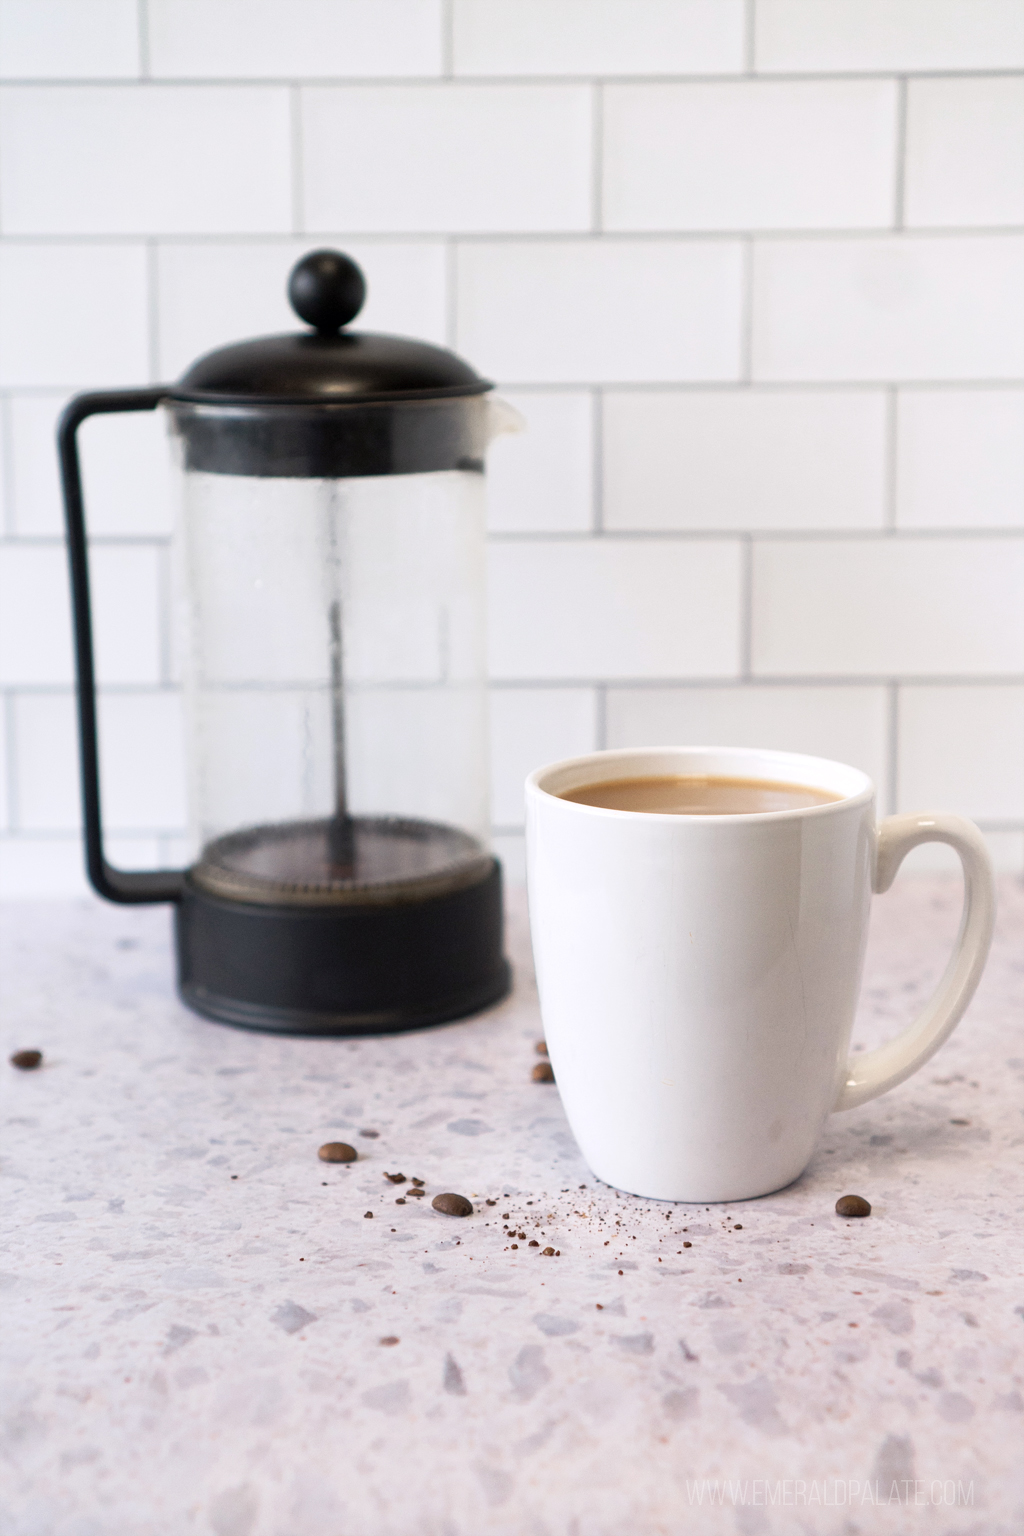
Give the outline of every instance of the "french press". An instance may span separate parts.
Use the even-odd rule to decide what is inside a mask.
[[[502,411],[486,398],[492,386],[449,350],[409,339],[346,329],[366,297],[362,272],[348,257],[321,249],[299,260],[288,281],[291,306],[312,329],[232,344],[198,359],[175,385],[79,395],[66,407],[58,432],[71,574],[87,872],[97,893],[117,903],[174,902],[179,993],[192,1008],[210,1018],[259,1029],[314,1034],[383,1032],[436,1023],[476,1011],[505,994],[510,974],[503,952],[501,870],[488,848],[484,454]],[[166,410],[181,489],[176,549],[192,863],[186,870],[121,871],[104,858],[86,536],[76,432],[91,415],[157,409]]]

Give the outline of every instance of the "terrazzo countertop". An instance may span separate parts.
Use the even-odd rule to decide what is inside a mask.
[[[540,1029],[521,891],[509,898],[515,995],[479,1018],[408,1036],[358,1041],[286,1039],[242,1033],[195,1018],[173,996],[168,910],[26,904],[3,911],[3,1207],[11,1232],[3,1257],[3,1458],[0,1528],[8,1536],[618,1536],[684,1532],[793,1533],[928,1532],[1012,1536],[1024,1530],[1021,1259],[1022,885],[1004,879],[996,946],[978,997],[951,1041],[917,1077],[882,1099],[831,1120],[809,1171],[781,1193],[730,1207],[668,1206],[621,1195],[591,1177],[566,1126],[556,1088],[531,1081]],[[908,877],[877,903],[858,1038],[867,1047],[896,1029],[941,973],[959,916],[959,883]],[[446,1218],[384,1178],[389,1171],[473,1198],[472,1218]],[[351,1167],[321,1164],[316,1148],[328,1139],[352,1141],[361,1155]],[[867,1196],[874,1214],[861,1222],[837,1219],[833,1203],[845,1191]],[[30,1046],[46,1052],[41,1071],[15,1072],[6,1054]]]

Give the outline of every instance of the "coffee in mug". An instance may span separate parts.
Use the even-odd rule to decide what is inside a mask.
[[[612,809],[657,814],[713,815],[752,814],[773,811],[799,809],[836,800],[840,796],[814,787],[766,780],[692,776],[630,778],[598,782],[563,792],[561,798],[577,803]]]
[[[790,1183],[806,1168],[828,1113],[854,1107],[896,1086],[923,1065],[947,1038],[974,995],[990,946],[994,914],[993,878],[984,839],[971,822],[943,813],[896,815],[876,823],[874,785],[860,770],[827,760],[763,749],[654,748],[598,753],[540,768],[526,782],[530,919],[545,1039],[569,1124],[592,1171],[608,1184],[647,1198],[708,1203],[763,1195]],[[861,978],[871,897],[888,889],[905,854],[926,840],[949,843],[961,856],[966,902],[957,947],[937,990],[913,1024],[885,1046],[850,1056],[849,1043]]]

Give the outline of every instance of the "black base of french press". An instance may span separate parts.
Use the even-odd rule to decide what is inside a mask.
[[[506,995],[512,975],[503,953],[501,866],[494,859],[482,879],[469,886],[423,900],[381,905],[285,906],[236,902],[207,892],[186,877],[175,917],[179,993],[191,1008],[209,1019],[255,1030],[302,1035],[368,1035],[408,1030],[450,1021],[475,1013]]]

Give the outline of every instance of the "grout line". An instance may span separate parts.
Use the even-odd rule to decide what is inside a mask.
[[[159,317],[159,252],[157,242],[153,239],[148,239],[145,246],[146,292],[147,358],[150,382],[159,382],[161,370],[159,338],[160,334]]]
[[[326,225],[303,231],[357,241],[390,244],[438,242],[448,238],[485,245],[590,244],[596,239],[628,245],[740,243],[753,239],[804,244],[828,241],[875,241],[897,235],[904,240],[1017,240],[1024,231],[1024,223],[977,226],[951,225],[917,226],[894,231],[891,223],[862,226],[821,227],[687,228],[595,230],[570,226],[541,229],[482,229],[471,227],[446,231],[435,228],[352,228],[341,231]],[[151,236],[176,245],[283,243],[294,238],[294,232],[255,227],[230,233],[196,230],[189,232],[143,229],[132,232],[5,232],[4,244],[47,247],[136,245]]]
[[[756,673],[745,679],[733,673],[727,676],[699,674],[655,678],[639,676],[604,678],[590,676],[542,677],[530,676],[489,678],[489,687],[498,690],[575,689],[604,686],[610,689],[644,692],[701,688],[727,691],[747,687],[758,690],[774,688],[822,688],[835,689],[858,688],[883,689],[891,683],[904,687],[955,688],[978,686],[1010,689],[1024,686],[1024,674],[904,674],[894,680],[890,674],[786,674]],[[26,691],[41,691],[36,685]]]
[[[449,239],[444,242],[444,295],[445,337],[446,343],[453,351],[458,349],[458,246],[455,240]]]
[[[140,79],[149,80],[151,67],[148,7],[147,0],[137,0],[137,24],[139,51],[139,63]]]
[[[1007,540],[1015,544],[1024,538],[1024,526],[967,529],[931,528],[846,527],[833,529],[749,527],[722,528],[710,526],[688,528],[619,528],[603,530],[603,536],[625,542],[717,542],[751,538],[775,544],[796,543],[876,543],[897,537],[902,542],[911,544],[957,540],[984,542]],[[535,529],[531,530],[493,530],[488,535],[488,542],[496,543],[588,542],[592,535],[584,531]],[[47,542],[41,536],[37,542]]]
[[[8,828],[12,831],[18,830],[20,815],[18,787],[18,762],[16,748],[15,693],[7,692],[3,697],[3,707],[5,730],[5,762],[7,789]]]
[[[593,534],[604,535],[604,488],[603,465],[604,458],[603,445],[603,394],[598,388],[591,391],[592,413],[592,503],[591,526]]]
[[[596,390],[612,390],[617,393],[686,395],[696,393],[727,394],[751,389],[760,394],[787,394],[883,393],[892,388],[935,394],[947,394],[961,391],[1009,394],[1024,394],[1021,383],[1015,379],[901,380],[896,386],[889,380],[823,380],[791,381],[760,379],[750,385],[739,379],[712,379],[683,382],[672,380],[649,382],[586,379],[543,381],[503,379],[501,387],[519,393],[581,393]],[[45,398],[67,397],[81,389],[81,383],[0,384],[0,399]],[[294,235],[290,235],[275,243],[294,243]],[[170,243],[161,237],[157,242],[158,249]],[[437,239],[433,243],[442,246],[450,243]]]
[[[748,386],[752,384],[753,318],[753,286],[754,242],[751,237],[743,241],[741,253],[741,305],[740,358],[739,362],[740,382]]]
[[[907,105],[907,77],[902,75],[898,77],[896,136],[894,168],[894,191],[893,226],[896,231],[904,230],[905,177],[906,171]]]
[[[747,76],[756,74],[755,49],[755,0],[745,0],[744,13],[744,38],[743,42],[744,70]]]
[[[450,81],[454,75],[454,13],[453,0],[442,0],[441,23],[441,78],[446,81]]]
[[[753,674],[752,650],[753,612],[753,538],[748,536],[742,541],[741,552],[740,646],[740,662],[741,676],[744,681],[749,681]]]
[[[945,541],[971,542],[981,544],[1005,541],[1017,546],[1024,537],[1022,526],[986,528],[909,528],[781,529],[740,527],[732,528],[701,527],[690,529],[600,529],[600,537],[625,543],[721,543],[753,539],[770,544],[872,544],[896,539],[905,544],[939,543]],[[555,542],[584,545],[592,541],[595,533],[582,530],[498,530],[486,534],[489,545],[533,543],[539,546]],[[99,547],[165,547],[172,537],[170,530],[148,534],[108,533],[90,534],[90,544]],[[9,548],[64,548],[63,531],[48,533],[17,534],[0,537],[0,543]]]
[[[602,230],[603,212],[603,147],[604,133],[603,110],[604,105],[603,86],[595,81],[591,88],[591,228],[594,233],[598,233]]]
[[[320,87],[371,88],[439,87],[451,84],[498,87],[591,85],[596,73],[545,73],[477,74],[462,72],[449,77],[440,73],[399,75],[302,74],[301,83]],[[859,70],[823,69],[805,71],[757,69],[758,78],[781,83],[809,83],[906,79],[967,80],[1020,79],[1021,66],[984,68],[915,69],[904,71],[880,68]],[[601,84],[652,85],[672,84],[749,83],[745,65],[738,70],[700,73],[674,72],[626,73],[598,73]],[[180,87],[279,87],[295,83],[295,75],[236,75],[204,76],[163,74],[151,77],[159,84]],[[0,86],[11,89],[72,86],[133,87],[139,83],[133,76],[5,76],[0,71]]]
[[[887,801],[887,814],[895,814],[898,808],[898,763],[899,741],[899,684],[895,681],[890,681],[887,685],[888,700],[887,721],[887,783],[886,787]]]
[[[304,182],[303,159],[303,130],[301,88],[294,84],[289,91],[290,166],[291,178],[291,217],[293,234],[301,234],[304,230]]]
[[[897,533],[897,492],[898,458],[897,428],[898,424],[898,395],[895,387],[891,387],[886,393],[884,425],[884,471],[885,481],[883,489],[883,521],[885,530],[891,534]]]

